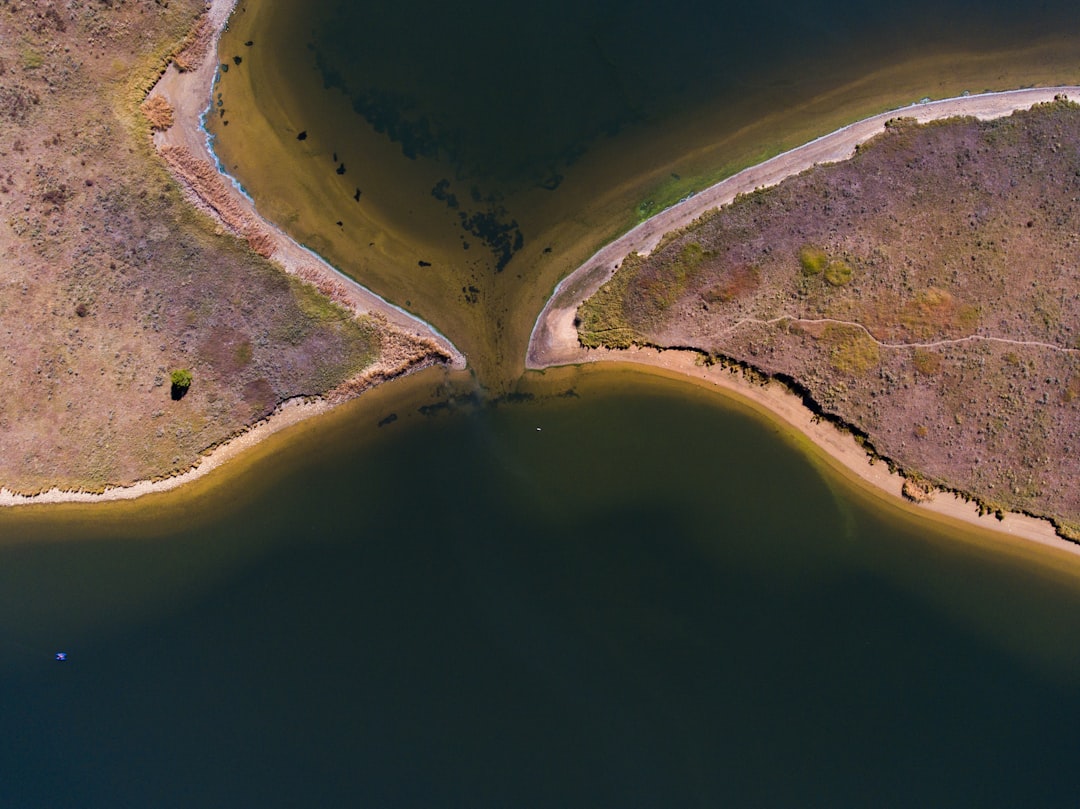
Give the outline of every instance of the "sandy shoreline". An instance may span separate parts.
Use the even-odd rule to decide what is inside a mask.
[[[184,176],[176,178],[197,196],[193,202],[243,238],[246,234],[236,232],[236,228],[217,212],[222,205],[244,213],[273,244],[268,245],[271,259],[289,273],[305,278],[321,288],[334,289],[334,296],[359,314],[370,313],[380,315],[400,330],[420,339],[432,340],[451,357],[451,367],[465,368],[465,358],[449,340],[428,324],[386,301],[328,263],[320,256],[297,243],[276,225],[261,216],[233,178],[224,173],[209,144],[209,136],[203,125],[203,116],[211,106],[214,81],[218,72],[217,49],[218,41],[237,0],[211,0],[205,17],[213,34],[209,47],[197,66],[182,72],[172,62],[147,97],[163,97],[173,109],[175,123],[166,130],[154,132],[154,144],[177,174],[170,152],[190,155],[196,160],[210,165],[225,181],[218,189],[229,197],[224,200],[199,200],[197,191]]]
[[[281,403],[270,415],[208,450],[196,464],[179,474],[150,480],[142,480],[126,486],[109,487],[100,492],[92,492],[55,488],[36,494],[21,494],[0,486],[0,507],[41,504],[114,502],[135,499],[149,494],[171,491],[203,477],[272,435],[312,417],[326,413],[374,386],[388,379],[436,366],[436,361],[430,358],[409,368],[404,372],[388,376],[385,368],[375,366],[321,398],[298,397]]]
[[[173,490],[204,476],[266,438],[301,421],[326,412],[379,383],[439,364],[434,352],[421,362],[407,357],[409,338],[436,349],[450,359],[445,363],[456,370],[466,367],[465,357],[452,343],[432,327],[374,294],[286,235],[280,228],[261,217],[231,177],[224,174],[211,151],[202,118],[210,106],[212,90],[217,70],[217,43],[237,0],[211,0],[197,25],[204,27],[198,64],[181,73],[172,62],[146,97],[162,97],[173,110],[173,126],[154,134],[154,144],[175,174],[190,202],[216,219],[225,228],[241,238],[250,238],[234,217],[219,214],[221,206],[240,217],[247,226],[256,228],[263,240],[264,254],[290,274],[301,277],[357,314],[370,314],[384,320],[408,338],[385,340],[384,359],[321,398],[294,398],[281,403],[272,414],[205,452],[195,465],[178,474],[93,492],[55,488],[35,494],[21,494],[0,486],[0,507],[39,504],[108,502],[134,499],[148,494]],[[228,199],[205,200],[191,178],[177,174],[175,160],[169,160],[169,150],[178,151],[213,169],[215,194],[226,194]]]
[[[199,463],[181,474],[155,480],[142,480],[128,486],[110,487],[101,492],[72,491],[54,488],[38,494],[29,495],[12,492],[5,488],[0,488],[0,506],[12,506],[40,504],[112,502],[133,499],[152,493],[170,491],[202,477],[271,435],[310,417],[326,412],[334,406],[328,401],[295,399],[284,402],[269,416],[239,435],[219,445],[202,457]]]
[[[852,436],[817,418],[797,396],[776,382],[761,386],[718,366],[702,366],[697,352],[633,348],[625,351],[581,348],[574,323],[577,307],[609,279],[623,259],[632,252],[648,254],[669,231],[685,227],[707,211],[731,202],[738,195],[776,184],[815,165],[844,160],[853,154],[857,146],[883,131],[887,120],[905,116],[924,122],[965,115],[990,120],[1063,96],[1080,99],[1080,86],[1060,86],[975,95],[913,105],[859,121],[729,177],[647,220],[606,246],[560,282],[536,321],[528,347],[525,367],[532,369],[595,362],[621,362],[664,369],[748,399],[806,436],[840,466],[868,484],[901,498],[904,477],[890,472],[884,463],[874,463]],[[1080,555],[1080,546],[1059,537],[1050,521],[1007,512],[1001,521],[992,515],[979,516],[977,505],[952,494],[937,491],[931,499],[918,505],[921,510]]]

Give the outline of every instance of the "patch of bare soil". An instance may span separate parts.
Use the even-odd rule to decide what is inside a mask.
[[[1076,533],[1080,524],[1080,170],[1080,107],[1062,100],[989,122],[966,119],[923,125],[898,119],[847,162],[815,167],[772,188],[746,195],[664,240],[648,257],[630,256],[612,279],[578,311],[582,345],[620,347],[632,344],[692,348],[718,359],[733,360],[790,382],[824,411],[865,434],[877,452],[925,482],[971,494],[990,508],[1023,511],[1052,518],[1065,533]]]
[[[271,253],[256,222],[237,221],[242,242],[190,206],[150,145],[150,126],[168,127],[171,113],[156,102],[140,113],[139,102],[179,42],[186,42],[188,56],[207,46],[196,24],[204,5],[197,0],[128,0],[122,3],[13,2],[0,3],[0,473],[0,486],[31,493],[53,487],[94,490],[185,470],[204,452],[262,419],[284,401],[306,396],[343,395],[431,359],[430,347],[391,329],[378,316],[359,317],[328,299],[332,284],[319,275],[322,290],[287,275],[258,255]],[[178,153],[169,162],[192,172],[192,184],[222,182]],[[189,370],[193,380],[186,392],[171,387],[171,371]]]

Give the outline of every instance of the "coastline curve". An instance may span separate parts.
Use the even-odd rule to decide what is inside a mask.
[[[368,315],[387,325],[383,359],[320,397],[296,397],[282,402],[268,416],[205,450],[192,466],[180,472],[92,491],[55,487],[35,493],[22,493],[0,486],[0,507],[42,504],[111,502],[135,499],[151,493],[170,491],[203,477],[272,434],[326,412],[378,384],[439,365],[458,371],[466,368],[466,358],[443,334],[413,315],[376,295],[260,215],[252,200],[218,162],[203,117],[212,107],[212,91],[218,72],[217,45],[238,0],[209,0],[182,49],[193,61],[176,53],[144,99],[164,99],[174,117],[167,129],[153,131],[152,143],[181,187],[187,200],[229,231],[286,272],[310,284],[357,316]],[[429,347],[418,355],[417,346]],[[177,62],[185,62],[181,72]]]
[[[871,487],[904,499],[905,477],[868,453],[851,435],[819,417],[796,394],[778,382],[755,383],[720,366],[702,364],[698,351],[633,347],[629,349],[585,348],[579,344],[575,320],[578,307],[611,278],[624,259],[632,253],[649,254],[667,233],[684,228],[706,212],[732,202],[739,195],[770,187],[817,165],[849,159],[859,146],[885,130],[886,122],[902,116],[923,123],[963,116],[990,120],[1063,97],[1080,98],[1080,87],[1071,85],[995,92],[917,103],[860,120],[728,177],[646,220],[608,244],[559,282],[534,324],[526,354],[526,369],[537,371],[551,367],[600,362],[619,362],[682,376],[750,402],[806,436],[836,464]],[[937,491],[915,505],[919,510],[1080,555],[1080,545],[1063,538],[1050,520],[1009,512],[997,516],[981,512],[976,503],[952,492]]]
[[[372,314],[416,339],[433,341],[449,358],[449,366],[458,370],[466,368],[466,358],[446,337],[428,323],[382,298],[332,265],[321,256],[295,240],[257,211],[254,201],[225,169],[212,149],[212,137],[205,128],[205,116],[213,107],[213,91],[220,69],[217,60],[218,42],[237,4],[237,0],[210,0],[199,24],[205,26],[210,38],[197,65],[186,65],[182,72],[173,60],[147,95],[147,99],[160,97],[173,109],[174,123],[166,129],[153,132],[153,142],[191,202],[235,235],[252,243],[252,247],[290,274],[303,278],[357,314]],[[207,163],[223,182],[206,189],[199,181],[204,178],[192,175]],[[212,191],[217,198],[208,198],[207,191]],[[261,242],[253,242],[253,233]]]

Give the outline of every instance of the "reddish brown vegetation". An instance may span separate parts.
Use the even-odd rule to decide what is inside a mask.
[[[348,290],[344,283],[328,275],[327,271],[315,265],[303,265],[296,270],[296,275],[304,281],[312,285],[322,294],[346,307],[352,306]]]
[[[756,290],[760,284],[760,273],[753,267],[737,266],[729,269],[721,280],[715,286],[703,292],[703,299],[708,303],[729,303],[738,298],[748,295]]]
[[[270,255],[272,243],[265,228],[230,203],[214,167],[179,151],[169,161],[228,227],[242,234],[247,244],[215,229],[188,205],[145,139],[138,98],[125,98],[131,87],[147,86],[173,41],[179,41],[202,7],[201,0],[127,0],[122,3],[75,3],[65,6],[63,29],[48,15],[0,13],[0,247],[0,368],[0,485],[28,493],[52,487],[96,489],[187,469],[204,451],[241,432],[289,398],[322,395],[363,373],[387,376],[405,364],[402,347],[391,340],[389,357],[380,358],[386,326],[372,318],[358,318],[251,252]],[[196,381],[180,402],[170,398],[169,369],[190,369]],[[138,72],[138,81],[118,74],[120,64]]]
[[[253,251],[265,258],[271,257],[275,249],[275,241],[265,225],[242,206],[229,194],[226,181],[212,164],[196,157],[184,146],[164,146],[159,150],[173,172],[189,186],[201,201],[208,205],[230,230],[241,235],[247,242]]]
[[[153,130],[162,131],[169,129],[174,123],[173,109],[165,99],[159,96],[150,96],[141,106],[142,111]]]
[[[1061,101],[988,123],[965,119],[923,126],[900,120],[844,163],[814,168],[776,187],[746,196],[669,238],[646,259],[632,259],[579,311],[582,343],[616,347],[630,343],[697,348],[794,381],[824,411],[866,433],[879,453],[928,480],[975,495],[986,504],[1051,516],[1066,531],[1080,528],[1080,245],[1080,107]],[[685,256],[690,248],[703,259],[688,268]]]
[[[207,17],[203,15],[189,33],[172,58],[178,70],[185,71],[193,69],[202,62],[213,42],[213,36],[214,32]]]

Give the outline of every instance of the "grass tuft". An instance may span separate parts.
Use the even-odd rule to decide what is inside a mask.
[[[828,256],[826,252],[820,248],[810,245],[804,245],[799,251],[799,261],[803,275],[808,277],[819,274],[824,270],[828,263]]]

